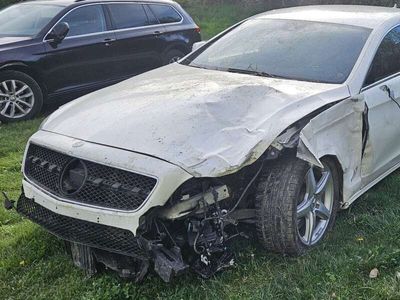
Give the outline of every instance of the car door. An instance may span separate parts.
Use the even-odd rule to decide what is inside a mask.
[[[383,39],[376,53],[367,76],[362,93],[368,108],[367,121],[367,125],[368,133],[366,146],[363,158],[362,174],[364,183],[366,185],[394,167],[399,163],[400,155],[400,145],[399,141],[400,133],[400,32],[400,25],[391,30]]]
[[[56,44],[50,40],[45,42],[47,54],[45,60],[44,65],[46,80],[48,87],[50,93],[58,93],[66,91],[83,89],[102,85],[106,82],[111,81],[116,77],[113,67],[113,56],[115,36],[113,32],[108,30],[104,10],[102,5],[99,4],[95,5],[87,5],[78,7],[72,10],[63,17],[59,22],[67,22],[70,28],[69,32],[65,39],[60,43]]]
[[[164,27],[152,16],[148,16],[143,5],[138,3],[128,2],[123,3],[113,3],[107,4],[109,14],[116,35],[115,50],[116,58],[114,64],[117,73],[122,77],[129,77],[144,72],[162,65],[161,54],[161,43],[159,36],[164,31]]]

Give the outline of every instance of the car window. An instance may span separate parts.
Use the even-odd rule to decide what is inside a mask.
[[[65,8],[63,6],[48,4],[26,3],[22,3],[11,6],[1,10],[0,13],[0,36],[35,36],[59,13]]]
[[[129,3],[124,4],[120,3],[121,4],[113,4],[109,5],[109,8],[111,16],[115,29],[122,29],[138,27],[149,25],[149,22],[146,14],[144,10],[143,5],[139,4]]]
[[[314,82],[335,83],[344,83],[353,68],[371,32],[369,28],[330,23],[295,20],[273,19],[259,18],[244,22],[222,36],[218,39],[195,52],[180,63],[191,65],[190,66],[229,72],[243,73],[269,77],[275,77]]]
[[[152,25],[159,24],[159,21],[158,20],[148,6],[149,5],[144,5],[145,10],[149,21],[149,24]]]
[[[378,49],[372,63],[366,80],[364,86],[366,86],[378,81],[386,77],[394,74],[400,72],[400,25],[392,30],[386,35]]]
[[[163,5],[151,4],[149,5],[151,9],[160,22],[164,24],[168,23],[172,23],[179,22],[183,19],[175,9],[168,5]]]
[[[70,29],[68,33],[67,37],[76,36],[95,33],[102,32],[107,30],[106,25],[105,19],[102,7],[99,5],[91,5],[87,6],[81,7],[72,11],[59,21],[68,23]]]

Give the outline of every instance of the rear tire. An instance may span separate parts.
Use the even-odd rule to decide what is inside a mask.
[[[178,61],[183,57],[185,56],[185,53],[179,50],[175,49],[170,49],[172,50],[167,51],[164,56],[163,63],[165,65],[177,62]]]
[[[290,255],[300,255],[320,243],[334,224],[339,204],[339,176],[335,164],[330,160],[323,160],[324,169],[312,167],[304,161],[294,157],[279,160],[264,170],[260,176],[256,194],[256,227],[259,240],[267,250]]]
[[[22,72],[9,70],[11,71],[6,71],[0,72],[0,121],[6,123],[31,119],[39,113],[43,105],[43,93],[38,83],[30,76]]]

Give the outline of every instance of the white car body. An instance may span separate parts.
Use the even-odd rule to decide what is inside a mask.
[[[293,124],[319,109],[324,108],[322,112],[312,118],[301,131],[297,157],[316,165],[321,165],[320,158],[328,155],[336,157],[343,173],[343,196],[341,205],[344,209],[377,182],[399,167],[400,159],[400,145],[397,138],[400,134],[399,109],[380,87],[387,84],[396,97],[400,97],[400,78],[399,73],[363,89],[363,83],[377,49],[386,33],[400,24],[400,10],[393,8],[346,6],[312,6],[273,11],[258,16],[258,18],[270,18],[304,20],[335,23],[366,27],[373,29],[348,79],[342,84],[327,84],[272,78],[267,78],[194,68],[178,64],[173,64],[135,77],[108,88],[93,93],[63,106],[51,115],[29,141],[72,156],[157,178],[157,185],[144,204],[135,211],[121,211],[76,203],[51,195],[24,177],[23,185],[26,196],[53,212],[79,219],[126,229],[136,234],[140,218],[152,207],[164,205],[179,186],[192,177],[219,177],[234,173],[253,163],[268,149],[281,149],[283,141],[278,137]],[[363,117],[366,104],[368,108],[369,134],[363,154]]]

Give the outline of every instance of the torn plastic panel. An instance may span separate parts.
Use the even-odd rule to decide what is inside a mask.
[[[343,101],[323,112],[311,120],[302,130],[300,134],[300,140],[297,153],[298,157],[312,164],[322,167],[321,158],[330,155],[336,157],[340,165],[343,172],[343,207],[350,205],[350,200],[355,193],[361,189],[361,167],[363,147],[363,128],[366,129],[364,123],[365,102],[359,99],[348,99]]]

